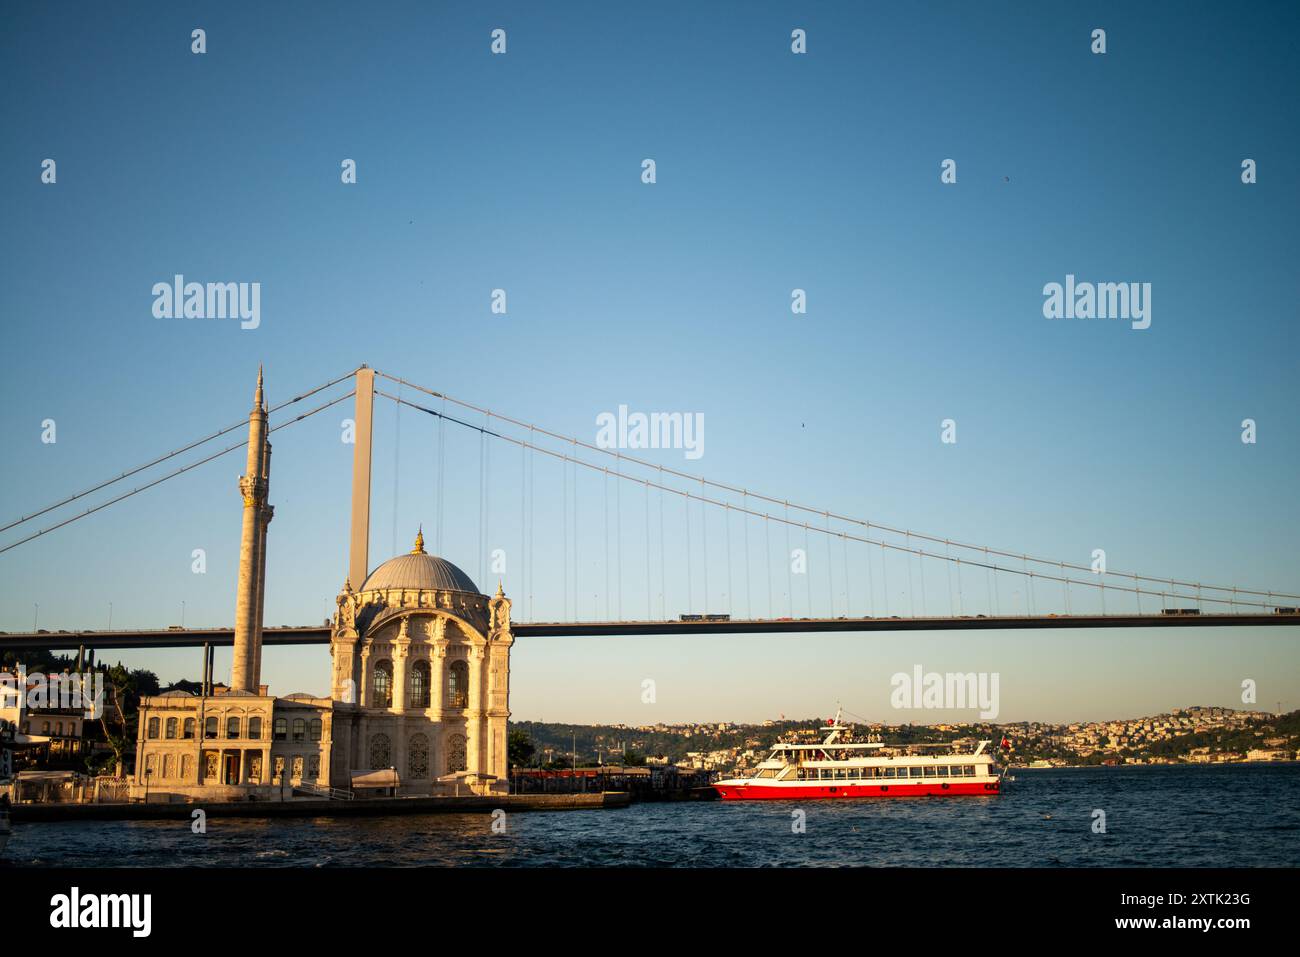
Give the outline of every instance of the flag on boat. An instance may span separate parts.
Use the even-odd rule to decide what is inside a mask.
[[[1001,748],[1006,749],[1010,749],[1010,743],[1009,739],[1003,736],[1000,744]]]

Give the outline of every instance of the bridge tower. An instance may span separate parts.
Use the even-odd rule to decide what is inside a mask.
[[[270,447],[267,438],[267,412],[263,391],[263,374],[260,365],[253,408],[250,412],[246,474],[241,477],[239,485],[243,503],[243,515],[236,603],[236,613],[231,683],[231,690],[259,694],[262,609],[264,586],[265,540],[272,511],[267,501],[269,490]]]

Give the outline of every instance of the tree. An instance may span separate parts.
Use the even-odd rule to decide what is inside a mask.
[[[521,729],[513,729],[508,732],[507,744],[508,762],[510,767],[527,766],[532,762],[536,749],[529,735]]]

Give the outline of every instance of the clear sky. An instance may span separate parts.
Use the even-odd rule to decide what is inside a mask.
[[[587,3],[304,4],[8,5],[0,13],[0,307],[6,356],[0,412],[4,523],[246,416],[259,361],[274,405],[363,363],[590,442],[599,413],[618,409],[702,413],[706,453],[647,452],[652,461],[824,508],[959,539],[1087,564],[1099,547],[1115,569],[1300,592],[1296,254],[1300,212],[1296,4],[858,4],[665,2],[643,7]],[[1135,716],[1193,703],[1239,706],[1242,679],[1258,681],[1260,706],[1300,707],[1300,628],[793,638],[520,640],[512,659],[512,708],[517,719],[648,722],[822,714],[835,706],[890,721],[935,719],[889,708],[889,674],[912,669],[999,672],[1002,720]],[[436,420],[379,400],[371,564],[409,548],[416,525],[488,592],[502,576],[520,618],[586,617],[644,611],[649,562],[653,611],[706,610],[685,596],[685,547],[646,557],[644,492],[622,489],[623,588],[606,589],[599,479],[581,479],[577,585],[562,578],[565,522],[560,467],[538,461],[532,518],[521,521],[519,449],[494,446],[488,466],[488,547],[506,550],[507,575],[482,574],[478,435],[447,427],[440,531]],[[238,452],[0,556],[0,629],[78,627],[144,626],[232,622],[243,460]],[[329,615],[345,573],[351,447],[339,441],[346,404],[275,434],[266,622],[315,623]],[[179,273],[194,281],[261,282],[261,324],[154,318],[152,286]],[[1043,286],[1078,281],[1151,283],[1151,325],[1043,318]],[[319,648],[268,651],[263,674],[275,693],[328,690],[328,654]],[[772,542],[776,615],[828,611],[817,541],[808,578],[787,595],[783,538]],[[864,585],[868,557],[854,551],[835,613],[881,613],[883,584]],[[709,529],[710,610],[745,610],[738,578],[724,590],[723,523]],[[949,609],[933,562],[926,596],[898,594],[907,565],[891,565],[890,613]],[[123,654],[171,679],[199,676],[198,653]],[[107,497],[104,493],[0,535],[0,546]],[[765,610],[765,566],[750,555],[753,602]],[[807,54],[790,52],[792,29],[807,30]],[[794,288],[807,290],[807,315],[791,314]],[[488,49],[496,27],[508,31],[505,56]],[[506,316],[489,311],[496,288],[508,292]],[[207,574],[191,573],[193,549],[206,549]],[[940,442],[940,421],[956,421],[957,443]],[[1241,183],[1244,158],[1257,161],[1258,183]],[[191,53],[192,29],[206,30],[207,53]],[[357,183],[340,183],[343,160],[357,161]],[[57,161],[57,183],[40,182],[44,159]],[[642,704],[643,679],[656,680],[657,703]],[[1090,52],[1096,27],[1106,29],[1106,54]],[[1244,418],[1256,420],[1257,443],[1241,442]],[[939,182],[947,158],[957,161],[957,183]],[[657,183],[640,181],[645,158],[656,160]],[[669,502],[670,539],[686,516]],[[57,442],[42,443],[43,420],[55,420]],[[704,562],[696,525],[694,576]]]

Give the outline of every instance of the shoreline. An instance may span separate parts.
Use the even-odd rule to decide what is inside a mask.
[[[11,820],[15,823],[110,820],[191,820],[194,812],[201,809],[208,817],[243,818],[389,816],[447,813],[490,813],[497,810],[529,812],[620,809],[631,805],[630,792],[612,791],[581,794],[532,794],[491,796],[379,798],[349,801],[327,800],[293,800],[282,802],[246,802],[107,803],[93,804],[51,803],[16,804],[11,806]]]

